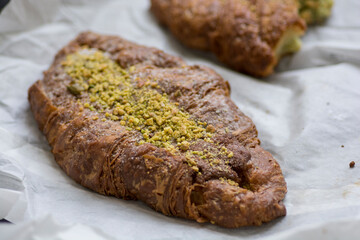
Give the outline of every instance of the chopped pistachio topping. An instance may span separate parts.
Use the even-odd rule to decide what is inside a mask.
[[[222,182],[227,182],[229,184],[233,186],[238,186],[240,185],[236,182],[230,179],[225,178],[221,177],[220,180]]]
[[[88,95],[88,100],[83,106],[92,110],[104,113],[106,118],[115,121],[120,121],[120,124],[133,130],[137,130],[141,132],[145,142],[154,144],[159,147],[172,148],[172,144],[176,143],[181,150],[188,150],[191,141],[211,137],[211,132],[213,132],[213,127],[207,128],[193,120],[189,114],[178,107],[170,101],[166,93],[161,94],[156,89],[157,83],[153,81],[146,84],[146,87],[139,87],[132,83],[128,73],[135,71],[134,65],[127,71],[123,69],[102,52],[97,50],[84,49],[81,51],[67,56],[66,61],[62,62],[68,75],[72,77],[73,81],[67,88],[73,94],[78,96],[84,93]]]
[[[214,167],[219,167],[221,154],[229,158],[233,157],[233,153],[225,148],[220,146],[214,149],[206,149],[203,151],[190,151],[189,148],[197,140],[201,139],[207,142],[212,143],[211,137],[215,131],[215,127],[204,122],[197,121],[175,103],[171,102],[166,93],[161,93],[158,91],[159,87],[155,79],[150,79],[144,80],[131,78],[131,73],[135,72],[137,67],[133,66],[126,70],[120,67],[116,62],[112,60],[104,53],[98,50],[85,48],[77,52],[69,55],[62,64],[67,74],[72,78],[72,82],[67,86],[68,91],[78,98],[78,103],[82,104],[81,108],[86,108],[101,114],[100,121],[106,121],[108,120],[117,121],[128,130],[132,130],[139,131],[142,135],[143,139],[139,141],[139,144],[150,143],[158,147],[164,148],[173,153],[184,151],[187,162],[196,172],[200,172],[195,159],[205,159]],[[100,118],[96,116],[92,120],[97,120]]]

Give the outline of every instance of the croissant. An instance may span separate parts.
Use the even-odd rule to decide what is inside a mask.
[[[264,77],[273,73],[275,67],[282,56],[298,51],[301,46],[301,41],[299,37],[304,33],[306,26],[305,21],[298,16],[298,3],[294,0],[180,0],[151,0],[151,10],[160,23],[168,27],[177,39],[189,47],[202,50],[208,50],[212,52],[217,56],[219,60],[235,70],[255,76]]]
[[[260,147],[256,129],[252,121],[239,110],[229,97],[231,87],[217,73],[207,67],[187,65],[181,58],[174,57],[154,48],[144,47],[115,36],[105,36],[85,31],[58,52],[50,68],[45,72],[42,80],[36,82],[29,88],[28,95],[31,109],[41,131],[45,134],[57,163],[72,179],[83,186],[101,194],[113,196],[124,199],[141,200],[155,210],[164,214],[204,222],[208,222],[229,228],[251,225],[259,225],[286,214],[286,210],[282,201],[286,192],[286,184],[279,165],[272,155]]]

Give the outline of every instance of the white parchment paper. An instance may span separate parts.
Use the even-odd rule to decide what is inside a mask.
[[[0,224],[0,239],[80,239],[85,236],[89,239],[316,239],[358,239],[360,232],[360,0],[336,0],[332,17],[322,26],[310,27],[304,39],[301,51],[284,59],[277,68],[277,73],[265,80],[255,79],[228,69],[221,64],[210,54],[191,50],[181,45],[164,29],[159,26],[149,11],[149,0],[118,1],[76,0],[12,0],[0,15],[0,216],[16,224]],[[27,88],[37,80],[42,78],[42,71],[47,69],[57,51],[84,29],[106,34],[114,34],[144,45],[156,47],[183,58],[190,64],[202,64],[212,67],[231,83],[232,98],[244,113],[251,117],[257,126],[263,147],[274,155],[282,167],[288,186],[285,202],[288,211],[287,216],[260,227],[249,227],[231,230],[166,216],[155,212],[140,202],[126,201],[100,195],[83,188],[66,176],[55,162],[45,139],[38,129],[27,102]],[[353,169],[349,168],[349,161],[355,161],[357,165]]]

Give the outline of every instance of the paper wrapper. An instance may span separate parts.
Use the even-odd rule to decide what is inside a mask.
[[[277,73],[266,79],[260,80],[230,70],[218,62],[211,54],[191,50],[183,46],[166,30],[160,27],[149,11],[149,0],[118,1],[12,0],[0,15],[0,217],[17,224],[0,224],[0,238],[21,239],[74,239],[87,233],[90,239],[274,239],[301,239],[305,236],[311,236],[317,239],[340,236],[354,240],[360,231],[360,113],[360,2],[356,0],[337,0],[331,18],[322,26],[310,27],[303,41],[303,47],[297,54],[284,58],[277,69]],[[103,196],[83,188],[65,175],[55,162],[45,139],[38,129],[27,102],[27,88],[37,80],[42,78],[42,71],[47,69],[57,51],[80,32],[86,30],[117,35],[144,45],[157,47],[171,54],[183,57],[188,63],[209,65],[231,83],[232,98],[242,111],[252,118],[257,127],[263,147],[274,155],[281,165],[288,187],[286,198],[287,216],[258,227],[249,227],[230,230],[208,224],[202,224],[159,214],[138,201],[129,201]],[[355,161],[355,168],[349,169],[350,161]]]

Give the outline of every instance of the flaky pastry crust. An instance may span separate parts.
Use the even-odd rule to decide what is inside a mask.
[[[236,70],[245,73],[256,76],[264,77],[273,73],[275,67],[282,56],[296,51],[300,49],[301,43],[299,37],[304,33],[306,26],[304,21],[299,17],[297,3],[293,0],[151,0],[151,10],[161,24],[167,26],[174,36],[184,44],[192,48],[211,51],[217,56],[219,60]]]
[[[138,45],[115,36],[106,36],[88,32],[81,34],[59,52],[50,68],[44,72],[44,78],[31,86],[28,93],[31,109],[41,131],[45,134],[57,163],[76,182],[98,193],[125,199],[139,199],[155,210],[164,214],[204,222],[210,222],[229,228],[251,225],[259,225],[286,214],[286,210],[282,201],[286,192],[286,184],[279,165],[271,154],[260,147],[256,129],[252,121],[239,110],[229,97],[230,85],[211,69],[200,66],[189,66],[179,58],[171,56],[159,50]],[[205,126],[208,138],[199,138],[191,141],[187,148],[182,148],[174,153],[166,148],[157,146],[148,142],[139,143],[145,139],[139,130],[148,126],[141,126],[132,129],[121,124],[121,119],[110,120],[107,113],[85,107],[91,90],[78,93],[68,87],[74,80],[64,61],[84,48],[88,52],[99,51],[124,69],[129,69],[128,80],[138,89],[146,89],[143,80],[156,79],[157,86],[153,91],[167,97],[169,102]],[[218,150],[222,151],[213,162],[209,162],[208,154],[199,156],[201,152]]]

